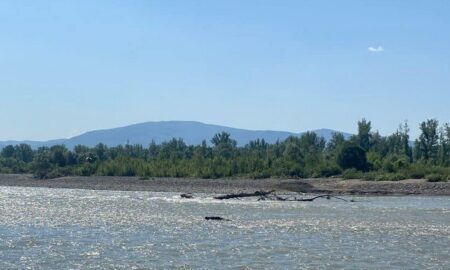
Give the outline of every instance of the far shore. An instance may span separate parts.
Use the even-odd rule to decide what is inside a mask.
[[[289,193],[293,192],[317,194],[352,195],[371,195],[376,196],[405,195],[450,196],[450,182],[428,182],[424,180],[380,181],[345,180],[337,178],[311,179],[206,179],[180,178],[160,178],[140,179],[136,177],[121,177],[99,176],[83,177],[75,176],[52,179],[35,179],[31,175],[21,174],[0,174],[0,186],[35,187],[81,189],[100,190],[140,191],[163,192],[196,193],[207,193],[222,194],[244,192],[252,192],[260,190],[275,190],[281,193]]]

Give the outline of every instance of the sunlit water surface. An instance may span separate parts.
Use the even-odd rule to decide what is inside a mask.
[[[35,188],[0,187],[0,269],[221,269],[225,268],[242,269],[450,269],[450,197],[377,197],[355,198],[358,202],[348,203],[337,200],[317,200],[313,202],[278,202],[243,200],[218,201],[205,194],[194,200],[179,199],[179,194],[167,193],[74,190]],[[203,217],[212,215],[232,219],[227,222],[205,221]]]

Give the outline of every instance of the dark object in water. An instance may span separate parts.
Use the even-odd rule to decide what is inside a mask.
[[[299,199],[295,197],[293,198],[280,196],[274,193],[275,189],[270,191],[257,191],[253,193],[245,193],[231,194],[216,196],[212,198],[221,200],[232,199],[237,199],[245,197],[259,197],[257,201],[264,200],[287,201],[307,202],[311,202],[319,198],[325,198],[329,200],[332,198],[335,198],[347,202],[347,200],[331,195],[332,194],[319,195],[312,198],[303,199]],[[352,202],[354,202],[353,199]]]
[[[253,193],[247,193],[231,194],[216,196],[213,198],[216,199],[223,200],[228,199],[239,198],[248,197],[252,197],[257,196],[264,197],[276,191],[274,190],[272,190],[267,192],[263,191],[257,191]]]
[[[204,218],[206,219],[204,220],[209,220],[224,221],[229,221],[231,220],[227,219],[217,216],[208,216]]]
[[[194,198],[194,196],[190,194],[181,194],[180,197],[183,198],[190,199]]]

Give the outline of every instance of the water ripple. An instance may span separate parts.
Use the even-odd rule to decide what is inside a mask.
[[[374,268],[429,269],[450,269],[450,199],[446,197],[397,197],[357,198],[358,204],[327,200],[311,202],[278,202],[246,200],[219,201],[211,199],[207,194],[197,194],[194,200],[179,199],[179,194],[167,193],[74,190],[34,188],[0,187],[0,269],[7,269],[177,269],[214,269],[221,268],[244,269],[333,269],[337,268],[360,269]],[[203,216],[216,215],[228,218],[231,222],[206,222]]]

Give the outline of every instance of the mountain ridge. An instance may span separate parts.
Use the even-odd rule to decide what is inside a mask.
[[[278,140],[283,140],[290,136],[299,136],[305,132],[298,133],[286,131],[266,130],[250,130],[212,124],[207,124],[196,121],[163,121],[153,122],[148,122],[138,123],[125,126],[106,129],[93,130],[70,138],[45,141],[35,141],[31,140],[17,141],[13,140],[5,141],[0,141],[0,148],[10,144],[16,145],[22,143],[26,143],[35,148],[43,146],[50,146],[58,144],[65,144],[69,149],[79,144],[92,147],[99,143],[103,143],[109,146],[123,145],[128,143],[133,144],[141,144],[145,146],[149,144],[152,140],[159,143],[175,138],[179,138],[183,139],[185,143],[195,145],[199,144],[205,139],[209,144],[211,139],[215,134],[222,132],[230,133],[232,138],[235,139],[240,146],[247,144],[250,140],[263,139],[269,143],[274,143]],[[333,132],[338,132],[343,134],[347,139],[351,134],[324,128],[311,131],[322,137],[327,141],[331,138]]]

